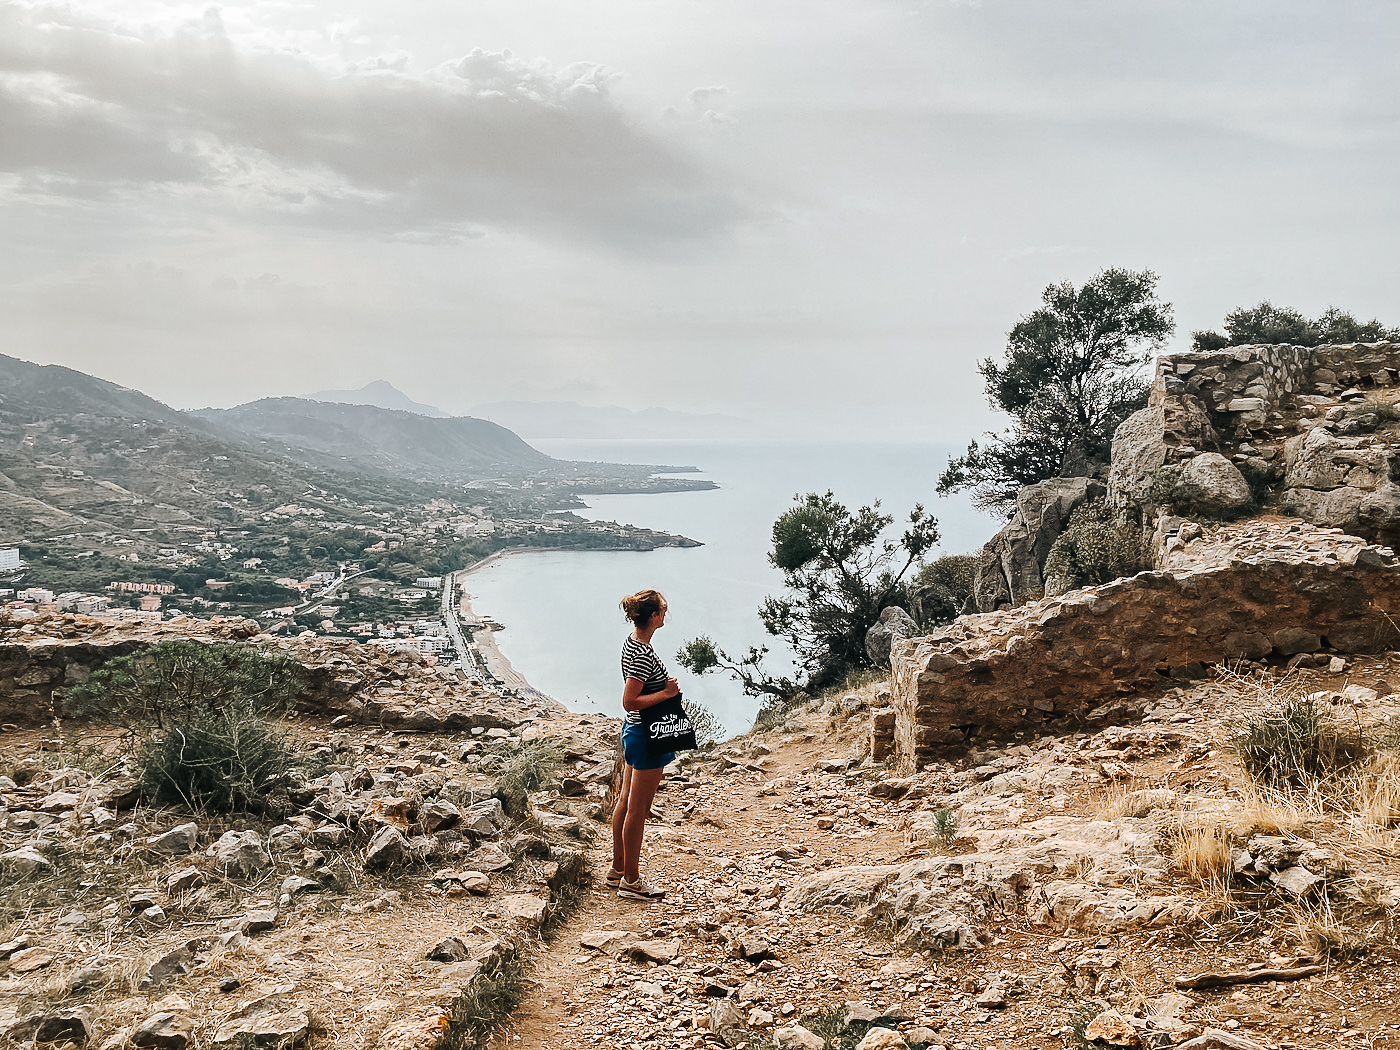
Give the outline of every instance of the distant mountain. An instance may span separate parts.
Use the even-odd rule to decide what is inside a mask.
[[[374,407],[282,397],[265,399],[225,410],[203,409],[190,414],[230,436],[261,443],[263,447],[309,466],[410,478],[468,480],[493,469],[542,467],[555,462],[507,429],[491,421],[467,417],[432,418],[416,413]]]
[[[659,408],[636,409],[587,406],[572,402],[540,402],[506,401],[474,406],[473,414],[492,420],[527,438],[655,438],[754,439],[763,435],[763,428],[752,421],[728,415],[688,413]]]
[[[415,402],[385,380],[376,380],[357,390],[324,390],[308,395],[308,400],[355,405],[367,405],[385,409],[409,412],[435,418],[447,418],[449,414],[437,408]]]
[[[297,498],[324,479],[324,474],[247,447],[246,443],[218,433],[209,424],[140,393],[60,365],[38,365],[0,354],[0,540],[13,541],[89,527],[124,529],[185,523],[206,525],[231,523],[252,500],[266,500],[271,505]]]

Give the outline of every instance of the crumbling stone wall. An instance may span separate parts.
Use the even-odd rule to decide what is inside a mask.
[[[0,626],[0,725],[35,726],[66,716],[64,697],[68,689],[80,683],[105,662],[165,640],[182,639],[210,642],[247,640],[291,657],[303,667],[307,688],[296,698],[299,712],[324,716],[345,716],[355,722],[421,731],[454,732],[479,728],[509,728],[543,707],[557,709],[554,701],[530,701],[499,695],[461,681],[454,673],[432,667],[420,655],[331,639],[276,639],[258,635],[257,622],[240,618],[172,622],[152,625],[116,624],[93,617],[58,615]]]
[[[1252,522],[1211,535],[1178,529],[1163,569],[1000,612],[965,616],[933,635],[895,641],[892,650],[892,706],[895,710],[895,758],[904,769],[917,768],[941,748],[984,735],[1012,730],[1069,727],[1087,718],[1095,708],[1170,677],[1200,674],[1202,664],[1287,657],[1316,652],[1354,653],[1382,651],[1400,644],[1400,561],[1389,548],[1369,545],[1359,538],[1297,522]]]

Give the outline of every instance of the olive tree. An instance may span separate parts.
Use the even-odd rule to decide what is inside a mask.
[[[1148,388],[1140,369],[1174,329],[1171,307],[1156,297],[1157,274],[1112,268],[1104,270],[1077,289],[1070,281],[1045,287],[1040,308],[1021,318],[1008,334],[1003,360],[985,359],[979,365],[990,406],[1012,417],[1009,430],[972,441],[963,455],[951,458],[937,485],[940,495],[970,489],[976,506],[1004,512],[1011,507],[1020,488],[1049,478],[1084,473],[1092,463],[1106,461],[1114,430],[1126,417],[1144,405]]]

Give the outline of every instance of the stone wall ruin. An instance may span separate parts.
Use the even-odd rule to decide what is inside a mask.
[[[896,640],[891,650],[895,762],[905,770],[918,768],[941,748],[1012,731],[1058,730],[1077,725],[1124,695],[1160,684],[1167,678],[1202,675],[1204,664],[1292,657],[1300,653],[1377,653],[1400,643],[1400,561],[1389,548],[1371,545],[1356,537],[1295,521],[1256,521],[1210,533],[1184,523],[1164,539],[1163,569],[993,613],[968,615],[929,636]]]

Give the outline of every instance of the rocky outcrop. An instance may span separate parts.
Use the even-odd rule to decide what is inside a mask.
[[[1319,425],[1289,440],[1285,445],[1285,478],[1281,501],[1283,510],[1306,520],[1326,522],[1360,534],[1400,534],[1400,487],[1392,480],[1400,468],[1393,449],[1369,437],[1339,437]]]
[[[1043,572],[1046,559],[1055,541],[1063,532],[1073,511],[1083,503],[1103,498],[1106,492],[1104,484],[1091,477],[1052,479],[1021,489],[1012,518],[980,551],[972,590],[965,612],[990,612],[1038,598],[1046,591]]]
[[[1386,544],[1400,540],[1400,491],[1391,481],[1391,463],[1400,444],[1400,435],[1384,428],[1394,412],[1385,404],[1366,412],[1368,397],[1391,403],[1400,368],[1400,343],[1376,343],[1307,347],[1280,345],[1238,346],[1218,353],[1169,355],[1158,359],[1148,406],[1128,419],[1114,436],[1108,498],[1122,520],[1148,528],[1161,511],[1226,519],[1248,512],[1256,498],[1316,525],[1340,527]],[[1221,466],[1225,458],[1242,474],[1237,479]]]
[[[892,701],[897,759],[904,768],[921,766],[938,748],[990,732],[1077,722],[1121,694],[1161,681],[1163,676],[1192,677],[1203,664],[1242,659],[1281,658],[1323,649],[1343,653],[1376,652],[1400,639],[1400,561],[1390,549],[1368,545],[1358,538],[1302,524],[1255,522],[1208,537],[1180,530],[1165,568],[998,613],[967,616],[930,636],[896,641],[892,650]]]
[[[906,638],[918,634],[918,626],[910,615],[903,609],[897,606],[891,606],[882,611],[878,622],[866,633],[865,644],[866,651],[875,667],[888,667],[891,644],[895,638]]]

